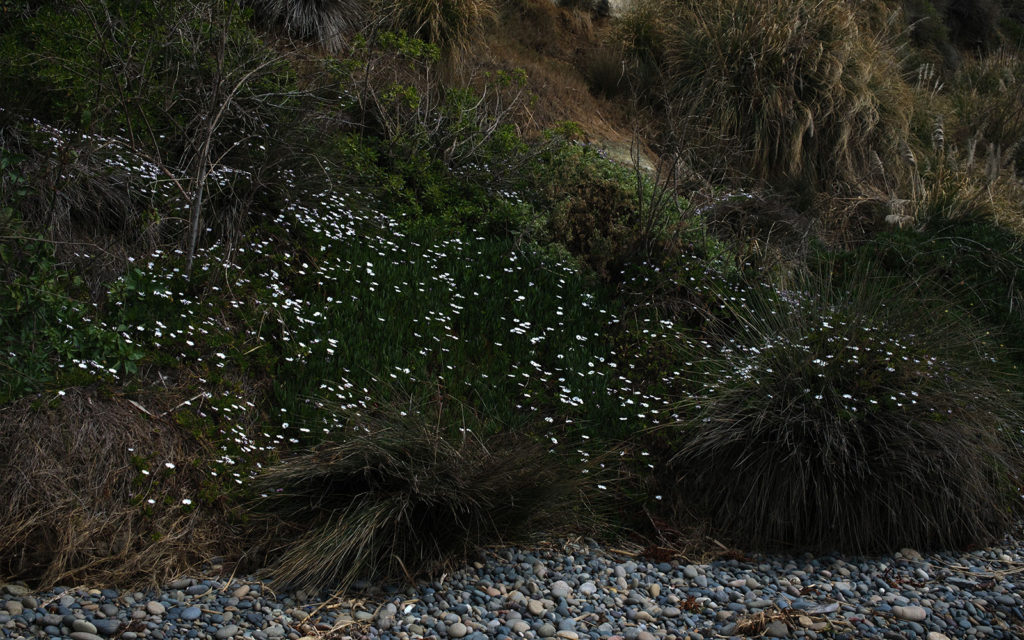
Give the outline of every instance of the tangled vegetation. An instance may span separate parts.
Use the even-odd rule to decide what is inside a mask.
[[[131,583],[168,575],[212,554],[265,566],[272,579],[311,588],[413,578],[439,570],[477,545],[549,533],[669,535],[694,513],[737,546],[871,549],[975,544],[1005,532],[1020,516],[1024,262],[1020,138],[1024,133],[1018,14],[996,3],[651,0],[614,19],[580,5],[556,7],[464,1],[386,3],[80,0],[0,5],[0,131],[0,481],[13,498],[0,514],[1,577],[43,586],[70,579]],[[541,32],[570,39],[536,47]],[[210,523],[234,535],[207,540]]]

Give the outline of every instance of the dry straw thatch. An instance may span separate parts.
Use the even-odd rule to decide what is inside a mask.
[[[152,418],[125,398],[105,397],[93,389],[68,389],[64,395],[49,394],[26,398],[0,409],[0,483],[4,494],[0,506],[0,577],[23,579],[40,588],[87,579],[90,584],[150,584],[166,579],[217,553],[223,540],[232,539],[225,515],[214,508],[184,508],[181,496],[195,496],[203,478],[191,462],[203,456],[194,439],[169,422]],[[141,475],[135,450],[155,461],[152,476]],[[145,403],[153,411],[162,405],[173,406],[170,397],[146,399]],[[162,465],[166,462],[175,465],[173,472]],[[157,503],[148,507],[150,497]]]

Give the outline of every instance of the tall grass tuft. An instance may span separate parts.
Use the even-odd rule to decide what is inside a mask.
[[[789,289],[758,288],[729,304],[735,329],[719,335],[719,347],[704,352],[698,392],[689,404],[690,418],[680,429],[684,440],[671,462],[679,477],[678,495],[703,509],[722,531],[753,545],[882,552],[903,546],[948,547],[986,541],[1004,532],[1021,512],[1021,408],[1001,365],[987,354],[978,328],[956,317],[956,310],[938,303],[915,302],[908,286],[871,276],[872,268],[859,266],[850,291],[833,281],[827,268],[823,274],[799,276]]]
[[[575,484],[543,447],[518,436],[494,436],[484,439],[465,426],[452,435],[441,423],[442,401],[437,404],[387,406],[359,417],[350,436],[289,459],[258,476],[255,487],[263,494],[258,508],[295,525],[283,544],[280,560],[268,570],[275,582],[310,588],[346,588],[359,578],[378,580],[405,580],[441,568],[480,544],[512,539],[526,531],[564,524]]]
[[[347,38],[363,25],[370,10],[370,3],[359,0],[249,0],[258,17],[266,23],[280,27],[293,38],[314,43],[329,52],[335,52],[341,49]]]
[[[667,28],[664,43],[664,68],[668,92],[683,116],[703,118],[712,139],[733,140],[723,147],[745,146],[747,170],[756,177],[774,180],[783,179],[821,188],[837,181],[856,183],[869,173],[872,150],[886,158],[895,156],[894,145],[907,136],[909,94],[901,80],[898,60],[885,33],[871,33],[860,27],[854,10],[843,0],[772,0],[764,3],[732,0],[710,3],[689,0],[682,2]]]

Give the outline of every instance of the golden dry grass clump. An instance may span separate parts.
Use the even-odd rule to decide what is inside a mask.
[[[138,584],[164,580],[221,551],[222,541],[231,538],[225,513],[209,507],[199,508],[197,494],[204,479],[192,462],[202,457],[195,439],[167,420],[153,418],[123,398],[101,396],[92,389],[68,389],[63,396],[52,394],[25,398],[0,409],[0,485],[4,488],[0,507],[0,577],[25,579],[38,588],[87,580],[92,584]],[[165,396],[144,401],[153,414],[160,405],[173,406],[173,400]],[[191,507],[182,502],[195,499]]]
[[[855,184],[870,173],[873,152],[884,158],[896,157],[898,142],[907,138],[910,93],[902,80],[898,61],[886,33],[874,33],[859,24],[856,12],[843,0],[771,0],[764,2],[683,0],[662,5],[659,28],[631,29],[661,49],[666,96],[676,113],[724,151],[739,148],[739,165],[754,177],[824,188],[840,183]]]
[[[437,46],[444,57],[450,61],[458,61],[482,38],[485,26],[496,18],[497,12],[493,0],[383,0],[379,10],[387,27],[396,30],[403,30],[408,34]]]

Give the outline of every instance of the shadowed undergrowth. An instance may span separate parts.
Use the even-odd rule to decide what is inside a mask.
[[[680,428],[681,443],[670,464],[680,478],[678,498],[701,506],[720,530],[746,544],[879,551],[906,546],[929,548],[981,543],[999,536],[1021,514],[1021,409],[1004,366],[991,357],[978,329],[945,304],[917,299],[905,284],[873,276],[863,265],[848,287],[825,274],[805,275],[783,291],[753,287],[744,303],[730,303],[736,329],[723,333],[721,347],[694,354],[707,378],[695,377],[699,390],[688,403],[693,417]]]
[[[523,436],[509,434],[487,437],[476,434],[467,424],[453,436],[437,419],[441,403],[390,405],[353,417],[351,431],[340,440],[319,445],[312,452],[289,457],[256,477],[254,487],[263,497],[256,502],[257,508],[292,525],[283,533],[280,559],[267,570],[276,583],[315,589],[331,584],[345,589],[359,578],[373,581],[410,579],[442,568],[481,544],[521,540],[524,533],[565,531],[579,506],[581,485],[544,447]]]
[[[276,582],[312,589],[428,576],[480,545],[592,530],[592,519],[619,533],[643,517],[677,531],[695,510],[738,546],[870,549],[972,545],[998,535],[1019,515],[1020,376],[1008,375],[1003,356],[1021,352],[1020,75],[1016,52],[1000,50],[947,69],[907,64],[892,3],[796,0],[644,3],[612,27],[582,9],[504,3],[500,15],[529,35],[494,34],[488,0],[366,2],[313,0],[227,0],[192,3],[81,0],[73,4],[43,3],[0,14],[0,50],[15,62],[0,69],[0,182],[0,481],[11,504],[0,506],[0,572],[35,582],[158,580],[232,544],[276,563],[266,571]],[[573,109],[635,114],[634,170],[613,163],[580,126],[568,122],[530,137],[557,113],[544,96],[572,101],[584,74],[602,103],[583,101]],[[527,38],[540,79],[494,66],[507,37]],[[601,30],[619,39],[572,74],[578,36],[590,49]],[[318,48],[266,37],[269,24]],[[813,244],[813,239],[860,246],[848,255]],[[227,510],[242,503],[258,514],[230,522]],[[646,175],[639,151],[650,146],[656,175]],[[803,275],[802,263],[825,264],[820,275]]]

